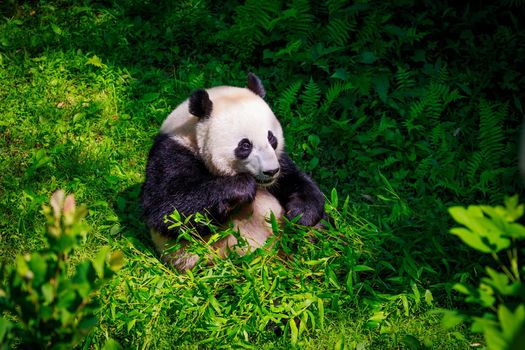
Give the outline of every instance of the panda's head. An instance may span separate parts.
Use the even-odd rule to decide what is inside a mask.
[[[269,107],[263,99],[265,92],[264,87],[258,77],[251,73],[248,76],[248,88],[225,87],[219,87],[207,90],[196,90],[189,99],[188,105],[190,113],[199,118],[195,132],[198,152],[212,173],[222,176],[230,176],[242,173],[248,173],[254,176],[259,185],[268,186],[274,183],[280,173],[279,157],[283,150],[284,142],[281,125]]]

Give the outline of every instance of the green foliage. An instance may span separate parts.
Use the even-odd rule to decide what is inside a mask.
[[[459,207],[452,207],[448,210],[456,222],[466,226],[453,228],[450,232],[460,237],[462,241],[471,247],[483,253],[491,253],[499,269],[495,269],[490,266],[485,267],[486,276],[482,277],[478,287],[469,286],[462,283],[455,284],[453,288],[466,296],[466,301],[480,305],[485,312],[481,315],[471,315],[454,311],[448,311],[443,321],[446,326],[454,325],[465,320],[472,322],[472,331],[483,333],[488,349],[500,350],[522,348],[525,344],[522,333],[525,329],[525,287],[522,282],[525,272],[525,268],[519,265],[518,260],[525,252],[520,246],[519,242],[525,239],[525,226],[515,222],[522,217],[525,211],[525,204],[518,205],[518,195],[505,199],[505,207],[500,206],[472,205],[467,208]],[[503,260],[500,256],[501,252],[505,252]]]
[[[319,314],[315,301],[306,309],[314,315],[297,328],[297,345],[306,348],[468,348],[482,337],[461,326],[443,331],[432,308],[473,308],[452,292],[451,280],[471,285],[484,261],[446,232],[451,224],[445,209],[463,203],[500,203],[504,194],[522,191],[516,167],[518,131],[523,116],[525,39],[523,1],[474,2],[358,1],[238,1],[49,0],[26,2],[9,0],[0,2],[0,238],[0,261],[13,266],[19,253],[40,250],[46,241],[46,225],[39,217],[40,208],[55,188],[64,188],[90,207],[87,219],[92,231],[81,247],[68,254],[72,267],[96,255],[102,245],[124,251],[130,263],[94,298],[103,306],[100,323],[87,337],[83,347],[98,347],[111,334],[127,347],[172,348],[174,344],[206,339],[204,328],[226,343],[229,336],[244,347],[291,348],[291,316],[302,308],[289,307],[277,327],[287,335],[283,337],[255,328],[265,311],[241,318],[230,304],[245,312],[258,308],[250,304],[262,298],[260,263],[253,272],[248,262],[258,257],[269,262],[268,279],[272,281],[282,275],[289,282],[278,290],[291,306],[295,288],[324,300],[324,330],[319,330]],[[136,203],[149,146],[165,116],[195,89],[223,84],[243,86],[248,70],[257,73],[265,82],[268,102],[284,126],[288,154],[318,182],[326,195],[336,186],[338,195],[330,198],[338,207],[338,227],[308,235],[298,228],[285,230],[295,252],[330,258],[331,278],[315,275],[303,283],[291,279],[318,268],[256,252],[253,256],[217,262],[217,266],[196,269],[193,282],[169,269],[155,255]],[[206,298],[197,281],[215,294],[222,314],[237,320],[248,335],[227,335],[224,324],[205,323],[220,315],[206,299],[206,307],[192,302]],[[340,247],[311,252],[310,235],[350,246],[358,258],[343,266]],[[497,250],[512,239],[495,240],[491,232],[476,238],[484,250]],[[248,297],[245,270],[255,274],[256,291]],[[178,298],[193,306],[191,318],[184,319],[184,306]],[[216,285],[205,273],[220,277]],[[485,220],[492,220],[490,214],[481,210]],[[6,317],[12,327],[19,321]],[[263,300],[264,307],[279,307]],[[474,225],[483,218],[474,215]],[[236,283],[227,287],[228,277]],[[231,275],[222,275],[221,267]]]
[[[350,302],[348,288],[352,291],[363,287],[364,278],[372,269],[362,264],[360,237],[355,236],[349,228],[342,234],[334,229],[324,232],[315,230],[307,231],[289,223],[278,233],[280,238],[271,242],[273,248],[260,249],[244,257],[234,254],[228,259],[222,259],[210,251],[208,244],[196,238],[191,239],[192,243],[188,250],[203,257],[211,254],[213,265],[207,266],[207,259],[201,259],[199,266],[185,274],[176,274],[171,271],[163,271],[162,277],[154,272],[156,266],[144,261],[136,261],[138,271],[143,270],[151,277],[145,280],[136,276],[125,285],[113,285],[113,289],[106,294],[107,303],[116,307],[112,313],[104,313],[103,323],[110,327],[121,327],[122,321],[126,327],[119,331],[130,335],[132,343],[141,340],[152,347],[165,347],[162,341],[155,338],[156,331],[149,312],[129,312],[130,305],[137,303],[153,308],[152,313],[169,318],[169,335],[178,340],[176,344],[211,344],[215,347],[226,348],[235,345],[248,345],[255,342],[265,343],[274,339],[275,333],[284,334],[285,343],[296,345],[302,344],[306,336],[323,330],[327,315],[339,313],[344,304]],[[229,230],[212,237],[211,242],[234,231]],[[148,290],[156,286],[157,293],[152,295]],[[175,224],[182,224],[175,219]]]
[[[110,280],[122,265],[122,253],[111,253],[108,246],[102,248],[93,261],[83,261],[71,272],[72,267],[68,261],[72,253],[86,237],[87,229],[83,219],[87,212],[84,206],[76,207],[75,201],[72,195],[65,196],[63,190],[58,190],[52,197],[50,203],[51,207],[42,206],[47,222],[46,248],[38,252],[17,256],[15,266],[5,270],[5,290],[0,288],[0,305],[2,313],[7,312],[9,318],[0,317],[0,348],[7,348],[13,340],[20,346],[29,348],[52,349],[68,349],[79,344],[97,323],[97,317],[100,307],[95,297],[102,284]],[[9,320],[14,317],[15,323]]]

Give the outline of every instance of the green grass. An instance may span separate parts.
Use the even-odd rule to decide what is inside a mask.
[[[472,282],[484,260],[447,233],[452,223],[445,209],[450,205],[498,201],[505,195],[520,191],[516,160],[517,133],[524,95],[520,88],[525,83],[517,57],[523,57],[524,28],[506,19],[522,19],[511,3],[471,8],[477,16],[463,17],[464,8],[436,4],[431,10],[415,5],[410,12],[400,5],[334,2],[326,6],[300,0],[291,5],[275,0],[265,5],[227,1],[223,7],[204,1],[150,3],[132,0],[121,2],[44,1],[28,4],[8,1],[0,7],[0,102],[0,262],[10,265],[18,253],[37,250],[42,246],[45,223],[40,207],[60,187],[88,206],[89,236],[73,262],[93,257],[103,243],[124,252],[127,264],[100,294],[100,323],[88,337],[84,348],[100,348],[109,337],[118,340],[124,348],[221,347],[290,348],[294,342],[301,348],[394,349],[406,348],[467,349],[481,338],[462,325],[448,331],[440,326],[439,308],[468,308],[450,288],[456,282]],[[243,86],[248,70],[259,74],[267,88],[268,100],[284,126],[288,151],[296,162],[317,180],[329,200],[336,226],[315,232],[286,226],[280,246],[285,258],[275,250],[218,261],[214,267],[200,267],[183,276],[163,264],[153,249],[137,205],[148,149],[163,120],[193,89],[223,84]],[[301,319],[296,340],[288,319]]]

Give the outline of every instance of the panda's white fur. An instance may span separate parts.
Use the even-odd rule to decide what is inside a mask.
[[[283,133],[280,123],[264,100],[249,89],[225,86],[206,89],[213,106],[211,115],[203,120],[189,113],[189,100],[184,101],[169,115],[162,125],[160,131],[186,147],[202,159],[211,173],[220,176],[232,176],[243,172],[252,174],[259,183],[268,179],[262,172],[279,168],[279,156],[283,152],[284,142]],[[259,185],[253,202],[245,205],[230,218],[234,226],[252,248],[262,247],[267,239],[272,235],[271,225],[267,221],[271,213],[278,219],[283,216],[284,211],[278,200],[266,190],[265,185]],[[193,267],[199,257],[186,253],[182,249],[164,256],[166,260],[181,270]],[[233,153],[242,138],[248,138],[253,144],[253,150],[245,160],[237,159]],[[217,251],[223,257],[237,242],[233,235],[213,244],[212,248]],[[160,253],[173,244],[168,238],[152,230],[152,238]],[[268,142],[268,131],[272,132],[278,141],[275,151]]]
[[[279,122],[265,101],[250,90],[244,88],[225,86],[221,86],[205,90],[213,103],[212,115],[205,120],[201,120],[189,113],[189,100],[185,101],[174,110],[162,124],[160,131],[186,146],[203,159],[211,172],[221,176],[229,176],[244,172],[248,172],[259,178],[263,176],[261,171],[279,168],[278,158],[284,147],[283,132]],[[240,161],[233,156],[233,152],[241,138],[247,138],[253,143],[254,149],[246,161]],[[273,150],[267,140],[267,130],[272,131],[278,142],[277,148]]]

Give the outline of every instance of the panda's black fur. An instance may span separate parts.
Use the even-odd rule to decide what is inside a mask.
[[[245,174],[240,174],[233,176],[215,176],[208,171],[203,161],[197,157],[185,147],[172,139],[167,135],[159,134],[156,138],[149,154],[146,170],[146,180],[143,185],[140,200],[146,224],[161,233],[172,237],[177,235],[177,230],[169,230],[164,218],[176,209],[183,215],[190,215],[198,212],[207,214],[219,224],[224,224],[228,218],[229,210],[236,204],[249,202],[255,198],[256,184],[252,176]],[[269,192],[277,198],[285,210],[287,218],[293,218],[301,214],[299,224],[307,226],[313,226],[319,222],[322,217],[324,208],[324,198],[318,187],[307,175],[300,171],[285,152],[279,160],[281,172],[275,184],[268,188]],[[201,226],[202,234],[207,232],[205,228]]]

